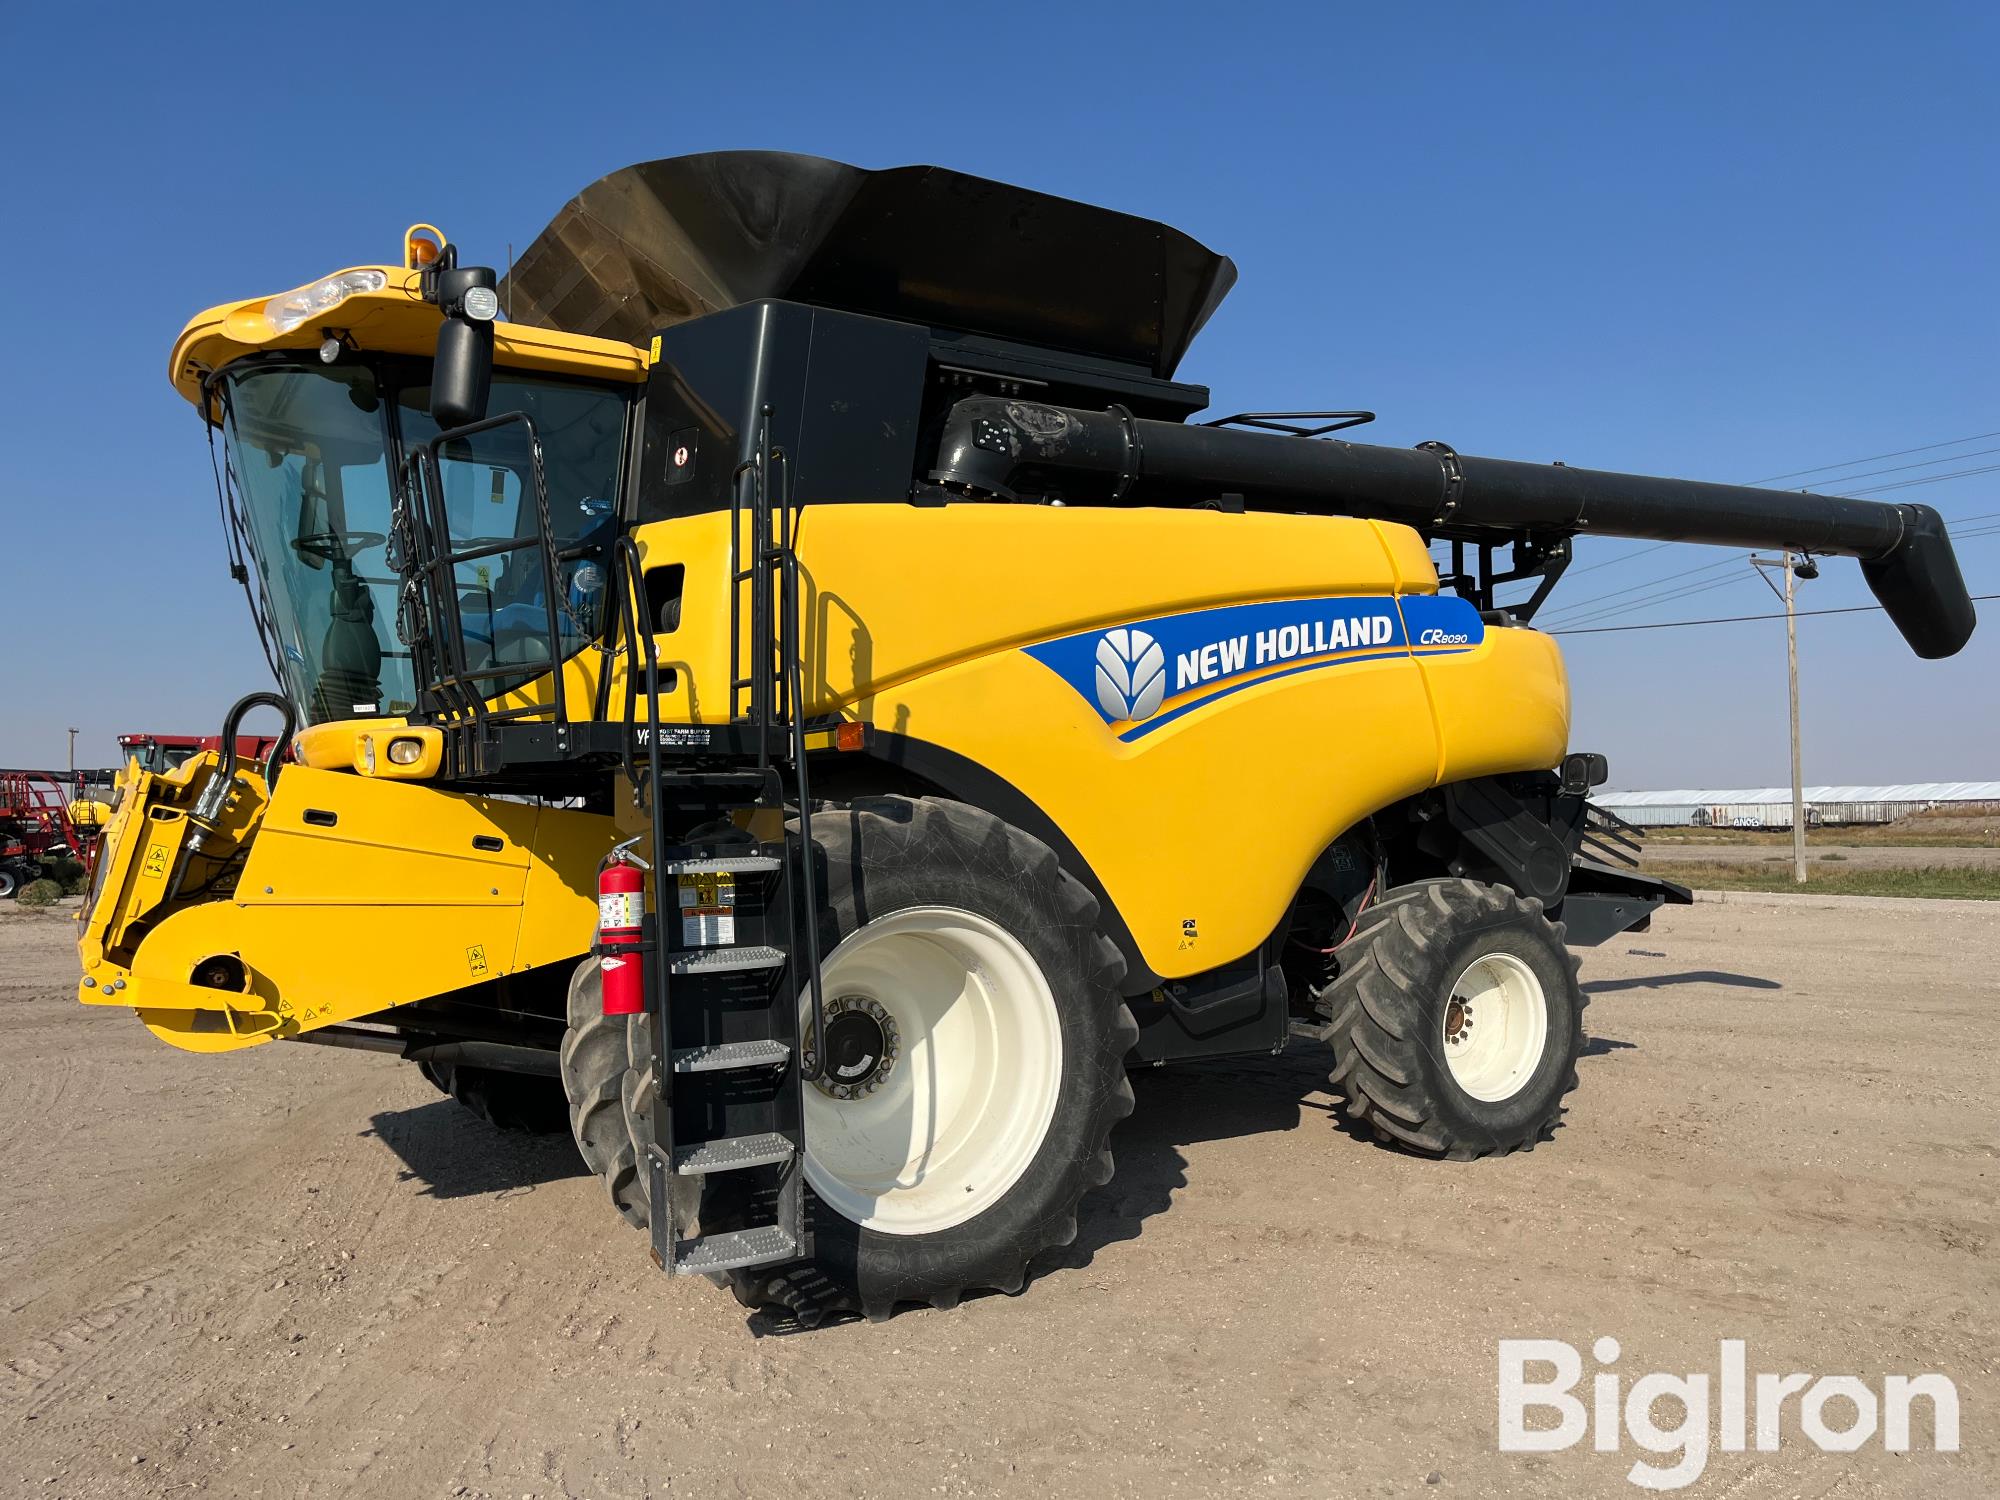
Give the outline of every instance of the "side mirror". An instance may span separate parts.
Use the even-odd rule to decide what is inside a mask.
[[[479,421],[486,415],[493,367],[494,323],[499,311],[496,273],[490,267],[450,267],[434,272],[432,297],[446,314],[438,334],[432,381],[431,416],[442,431]]]
[[[1566,755],[1560,765],[1559,773],[1560,791],[1567,796],[1586,796],[1590,790],[1608,780],[1608,758],[1601,753],[1579,752]]]

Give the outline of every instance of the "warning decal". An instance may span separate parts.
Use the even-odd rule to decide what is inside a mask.
[[[598,898],[600,909],[600,928],[606,930],[628,930],[641,928],[644,902],[642,892],[601,892]]]
[[[725,945],[735,943],[735,879],[730,873],[690,873],[679,876],[679,902],[682,920],[682,945],[687,947]]]

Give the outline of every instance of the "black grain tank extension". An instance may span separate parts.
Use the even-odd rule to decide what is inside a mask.
[[[503,301],[515,321],[645,345],[654,333],[686,320],[763,299],[778,299],[1104,359],[1166,380],[1235,280],[1235,265],[1168,225],[930,165],[868,171],[818,157],[743,150],[643,162],[608,175],[573,198],[528,248],[504,286]]]
[[[869,171],[818,158],[772,152],[723,152],[648,162],[610,174],[575,197],[528,248],[502,290],[513,321],[614,338],[652,349],[638,519],[711,510],[728,504],[736,466],[750,457],[760,417],[769,409],[773,443],[788,455],[792,491],[812,503],[903,500],[932,461],[950,403],[969,394],[1036,395],[1179,421],[1208,404],[1207,390],[1171,380],[1184,351],[1235,280],[1234,264],[1164,224],[927,165]]]

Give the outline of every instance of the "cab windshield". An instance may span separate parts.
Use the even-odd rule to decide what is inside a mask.
[[[223,380],[224,427],[230,476],[242,509],[245,547],[262,587],[265,621],[286,689],[308,722],[414,711],[420,698],[412,652],[396,628],[401,581],[387,560],[392,504],[392,457],[435,436],[425,366],[314,361],[258,363],[226,373]],[[609,540],[614,515],[627,400],[620,391],[495,372],[489,409],[494,414],[525,410],[541,438],[554,544],[559,551]],[[490,682],[489,692],[504,692],[549,669],[552,653],[539,557],[525,549],[462,568],[457,599],[472,669],[519,665],[520,672]],[[535,533],[526,441],[484,436],[440,452],[439,465],[454,547]],[[584,555],[560,563],[557,584],[561,639],[553,654],[567,657],[598,635],[603,565]]]
[[[152,740],[132,741],[121,739],[120,744],[128,759],[137,759],[142,770],[155,774],[162,774],[177,769],[197,752],[196,746],[168,747]]]

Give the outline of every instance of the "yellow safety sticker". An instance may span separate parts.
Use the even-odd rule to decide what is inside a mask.
[[[484,945],[476,944],[466,948],[469,971],[473,977],[479,977],[487,974],[488,968]]]
[[[167,865],[167,849],[164,844],[156,843],[150,846],[142,868],[142,875],[149,877],[159,878],[165,876]]]
[[[662,342],[659,334],[651,338],[649,353],[649,363],[656,364],[660,361],[661,355]]]
[[[679,876],[679,903],[682,919],[682,942],[684,946],[708,946],[730,944],[735,941],[735,880],[731,873],[687,873]]]

